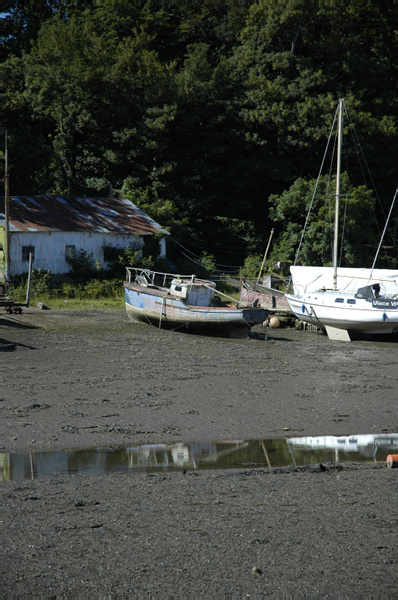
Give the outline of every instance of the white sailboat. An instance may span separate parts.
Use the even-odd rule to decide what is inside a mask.
[[[293,283],[293,294],[285,294],[292,311],[299,319],[325,329],[331,340],[351,341],[350,331],[365,334],[390,334],[398,330],[398,271],[389,270],[377,271],[373,269],[377,256],[371,269],[338,269],[338,233],[342,144],[343,132],[343,116],[344,100],[339,100],[337,171],[333,255],[333,268],[313,267],[312,269],[321,269],[320,273],[308,278],[308,270],[312,267],[291,267]],[[379,246],[379,251],[397,195],[396,191]],[[299,281],[300,269],[307,269],[307,281]],[[330,276],[332,270],[332,288],[330,288]]]

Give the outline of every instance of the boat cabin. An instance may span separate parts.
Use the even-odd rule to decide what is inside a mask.
[[[374,298],[378,298],[380,294],[380,286],[377,282],[377,284],[370,285],[358,289],[356,295],[355,293],[355,298],[365,299],[369,302],[371,302]]]
[[[177,278],[172,280],[170,288],[170,294],[180,297],[187,305],[194,306],[210,306],[214,305],[216,285],[215,282],[207,281]]]

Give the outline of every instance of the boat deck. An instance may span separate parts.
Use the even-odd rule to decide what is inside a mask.
[[[179,297],[170,293],[170,289],[162,287],[153,285],[143,285],[138,283],[132,282],[124,282],[124,286],[129,289],[136,291],[150,294],[163,297],[169,297],[173,299],[178,299]]]

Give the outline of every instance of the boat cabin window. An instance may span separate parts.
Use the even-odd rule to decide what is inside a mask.
[[[337,303],[344,303],[344,299],[342,298],[336,298],[335,301]]]
[[[350,304],[356,304],[356,300],[354,299],[347,299],[347,303]]]
[[[182,289],[181,286],[175,286],[175,291],[179,292],[183,290]]]

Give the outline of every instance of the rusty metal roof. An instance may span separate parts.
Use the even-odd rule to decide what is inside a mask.
[[[10,224],[10,231],[19,232],[27,231],[34,232],[47,231],[80,232],[91,232],[138,235],[154,234],[160,232],[168,236],[168,232],[135,205],[127,199],[121,198],[97,198],[45,195],[41,196],[11,196],[9,204]],[[0,199],[0,227],[5,221],[5,199],[3,195]]]

